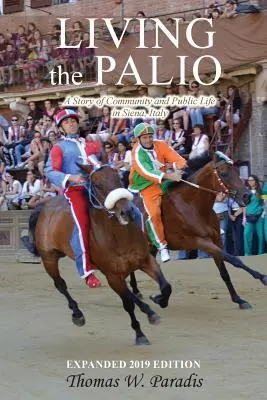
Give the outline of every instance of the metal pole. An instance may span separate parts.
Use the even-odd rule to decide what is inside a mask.
[[[121,24],[123,30],[124,28],[124,0],[122,0],[121,3]]]

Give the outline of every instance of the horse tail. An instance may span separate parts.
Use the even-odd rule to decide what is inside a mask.
[[[36,247],[35,234],[36,227],[39,216],[43,208],[44,204],[45,203],[40,203],[42,204],[37,205],[34,209],[30,216],[29,221],[28,229],[29,231],[29,235],[21,238],[25,246],[28,250],[29,251],[36,256],[40,256],[38,251]]]

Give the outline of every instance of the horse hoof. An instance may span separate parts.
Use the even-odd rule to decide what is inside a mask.
[[[81,326],[85,325],[85,320],[84,316],[80,316],[82,317],[72,317],[72,321],[75,325],[80,327]]]
[[[168,305],[168,298],[161,296],[163,295],[159,295],[153,296],[151,294],[150,298],[153,302],[157,304],[162,308],[166,308]]]
[[[146,337],[147,336],[142,335],[144,336],[137,337],[136,340],[136,345],[150,345],[151,343],[149,341]]]
[[[247,302],[243,302],[245,303],[241,303],[240,302],[239,307],[241,310],[245,310],[252,309],[252,306]]]
[[[156,313],[155,312],[150,316],[148,317],[149,323],[153,325],[159,324],[160,322],[160,316]]]
[[[267,277],[265,274],[261,280],[261,282],[265,285],[267,285]]]
[[[138,292],[134,294],[141,300],[142,298],[143,300],[143,296],[141,292]]]
[[[148,297],[154,302],[154,303],[159,305],[160,300],[161,296],[162,295],[152,295]]]

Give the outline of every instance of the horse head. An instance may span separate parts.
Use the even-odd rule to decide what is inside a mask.
[[[107,165],[102,165],[98,164],[92,165],[87,165],[79,164],[79,167],[88,174],[89,186],[89,197],[93,207],[105,210],[110,215],[114,215],[121,225],[125,225],[134,219],[135,214],[132,201],[133,197],[132,193],[123,187],[117,170]]]
[[[214,166],[214,173],[217,179],[218,190],[226,193],[237,202],[239,206],[244,207],[248,205],[250,201],[251,195],[249,191],[245,186],[244,183],[240,177],[239,169],[235,166],[232,160],[224,154],[218,151],[215,153]]]

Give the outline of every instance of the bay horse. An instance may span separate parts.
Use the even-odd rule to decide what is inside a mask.
[[[232,301],[238,304],[240,309],[246,309],[251,308],[250,304],[238,295],[232,283],[224,262],[226,261],[235,267],[245,270],[255,278],[260,280],[265,285],[267,285],[267,276],[246,266],[238,257],[230,255],[223,250],[219,222],[213,207],[216,195],[220,192],[224,192],[231,197],[242,207],[246,206],[250,200],[250,193],[245,187],[239,176],[239,172],[228,157],[219,152],[224,159],[216,160],[211,158],[211,153],[207,152],[200,157],[188,160],[187,178],[187,182],[183,183],[174,183],[170,185],[162,200],[162,219],[164,227],[166,239],[170,250],[193,250],[198,249],[204,251],[212,256],[223,280],[228,288]],[[130,283],[135,293],[139,292],[133,272]],[[156,304],[161,297],[154,296],[149,296]],[[151,252],[156,255],[157,251],[154,247]],[[140,210],[144,213],[142,206]]]
[[[125,278],[132,272],[139,269],[144,271],[158,283],[161,291],[161,296],[158,300],[159,305],[163,308],[167,307],[169,298],[172,290],[170,285],[166,280],[156,260],[150,253],[148,242],[134,219],[134,212],[131,193],[122,187],[118,172],[106,164],[96,169],[88,165],[79,165],[82,169],[88,173],[88,208],[90,199],[91,206],[89,211],[91,223],[90,230],[90,246],[91,262],[106,276],[109,286],[121,297],[124,309],[128,312],[131,320],[131,325],[136,335],[136,345],[150,344],[148,340],[142,331],[134,313],[135,304],[147,315],[150,323],[155,324],[159,322],[160,318],[152,309],[137,296],[128,289]],[[30,251],[40,255],[46,271],[53,280],[57,290],[66,297],[69,307],[72,311],[72,320],[75,325],[82,326],[85,322],[84,316],[77,303],[70,295],[66,283],[59,273],[58,261],[62,257],[67,256],[74,260],[74,255],[70,245],[70,240],[73,229],[73,220],[69,206],[64,196],[58,196],[36,208],[30,216],[29,225],[29,233],[30,241],[27,246]]]

